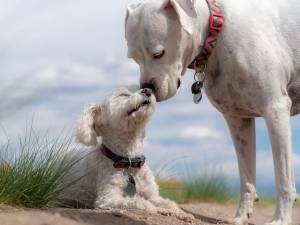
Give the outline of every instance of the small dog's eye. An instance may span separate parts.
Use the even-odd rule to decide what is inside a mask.
[[[125,93],[121,93],[123,94],[118,95],[118,97],[129,97],[130,95]]]
[[[155,59],[159,59],[163,57],[165,53],[165,50],[161,50],[163,51],[158,52],[154,54],[153,55],[154,60]]]

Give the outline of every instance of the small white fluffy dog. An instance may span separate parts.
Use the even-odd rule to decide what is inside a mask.
[[[182,211],[174,202],[164,199],[159,196],[158,186],[155,181],[155,177],[145,161],[143,146],[143,141],[145,134],[145,126],[155,109],[156,100],[150,89],[144,89],[134,92],[132,92],[125,88],[120,88],[111,96],[105,100],[103,104],[91,104],[86,107],[83,118],[80,121],[77,131],[77,137],[78,141],[87,146],[97,146],[92,148],[85,157],[82,158],[76,167],[76,175],[78,178],[83,177],[79,181],[81,191],[76,194],[79,201],[92,200],[94,208],[132,208],[175,215],[179,218],[188,218],[190,216]],[[97,137],[101,137],[102,144],[98,145]]]

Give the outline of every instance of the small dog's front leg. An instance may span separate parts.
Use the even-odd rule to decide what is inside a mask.
[[[156,206],[149,201],[143,198],[138,196],[134,196],[130,197],[125,195],[124,193],[124,189],[121,187],[117,187],[114,185],[105,185],[107,186],[101,189],[103,190],[98,190],[96,201],[95,200],[94,207],[96,208],[109,209],[113,208],[124,209],[139,209],[154,213],[158,211],[157,210]]]
[[[135,197],[134,197],[113,196],[112,196],[108,198],[98,198],[95,202],[94,206],[95,208],[104,209],[110,209],[114,208],[119,209],[137,209],[144,210],[151,213],[155,213],[158,211],[156,206],[143,198],[137,196]]]
[[[150,202],[157,207],[158,212],[163,215],[174,215],[179,219],[183,220],[188,221],[192,220],[193,216],[181,210],[176,203],[170,200],[162,198],[159,194],[159,189],[154,176],[152,172],[148,167],[146,164],[142,169],[140,175],[139,173],[139,177],[142,177],[142,179],[137,179],[137,195],[138,195],[144,198]]]

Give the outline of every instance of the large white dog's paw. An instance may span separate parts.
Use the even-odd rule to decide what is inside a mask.
[[[253,209],[252,208],[248,208],[248,209],[243,211],[243,213],[241,213],[235,217],[231,220],[230,219],[230,223],[231,223],[235,225],[248,225],[249,220],[253,213]]]
[[[241,217],[236,217],[231,220],[230,223],[230,224],[237,225],[248,225],[249,219],[245,217],[239,216]]]
[[[287,221],[275,220],[277,221],[273,221],[269,223],[265,223],[264,225],[292,225],[292,223]]]
[[[258,197],[255,191],[252,193],[245,193],[242,197],[240,201],[239,205],[235,218],[232,219],[231,223],[235,225],[247,225],[253,213],[253,205],[255,201],[258,201]]]

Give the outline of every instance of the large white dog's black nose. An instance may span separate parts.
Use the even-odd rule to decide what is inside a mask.
[[[177,81],[177,89],[179,89],[181,85],[181,80],[179,78]]]
[[[148,97],[150,97],[152,93],[152,90],[149,88],[145,88],[141,90],[141,93]]]

